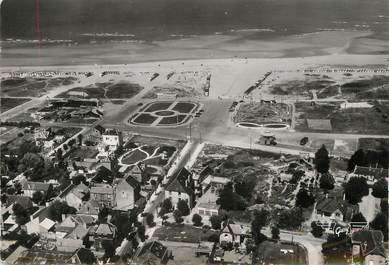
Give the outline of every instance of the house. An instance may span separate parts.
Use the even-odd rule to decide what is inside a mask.
[[[97,134],[103,135],[106,130],[106,128],[102,127],[104,126],[98,125],[94,127],[94,131],[93,132]]]
[[[18,204],[24,208],[25,209],[29,209],[33,207],[33,203],[30,197],[26,196],[18,195],[7,195],[7,198],[5,204],[3,204],[3,207],[8,208],[9,206],[13,206],[14,204]]]
[[[201,184],[202,184],[203,189],[204,191],[207,187],[211,186],[219,190],[223,189],[225,185],[229,183],[231,180],[227,178],[223,177],[214,176],[212,175],[207,175],[209,176],[205,178]]]
[[[99,206],[103,208],[106,207],[111,207],[113,206],[114,198],[114,190],[112,186],[107,184],[96,184],[90,188],[90,199],[96,201],[99,205]]]
[[[176,206],[179,200],[185,200],[188,204],[191,209],[194,206],[195,202],[194,181],[193,183],[192,174],[184,167],[172,174],[169,180],[165,187],[165,198],[171,198],[172,204],[174,206]]]
[[[216,202],[218,198],[217,191],[215,187],[213,187],[209,186],[202,196],[199,199],[194,210],[194,212],[195,212],[205,218],[209,219],[210,216],[217,215],[219,214],[220,204],[219,206]]]
[[[91,182],[98,183],[105,183],[112,184],[114,178],[113,177],[113,172],[109,169],[104,166],[99,166],[101,167],[98,167],[96,172],[93,177],[92,176]]]
[[[136,165],[134,165],[127,167],[123,173],[124,173],[124,177],[126,177],[130,176],[137,180],[139,183],[143,183],[145,175],[145,168],[143,164],[139,163]]]
[[[98,202],[94,200],[90,200],[83,203],[77,213],[77,215],[82,216],[89,216],[95,218],[97,218],[99,212],[102,208]]]
[[[67,226],[65,222],[60,224],[55,227],[55,246],[58,251],[69,252],[73,252],[79,248],[84,247],[88,241],[89,229],[85,228],[82,224],[77,224],[73,227],[74,226]]]
[[[116,227],[112,224],[108,222],[106,223],[101,223],[93,228],[91,232],[91,236],[90,240],[92,241],[92,249],[96,250],[97,251],[103,251],[104,249],[101,242],[106,241],[113,242],[114,239],[117,231],[116,232]]]
[[[83,200],[85,197],[89,192],[89,187],[82,183],[78,185],[71,184],[57,197],[61,200],[64,201],[70,206],[75,208],[79,210],[83,203]]]
[[[134,256],[134,260],[136,264],[167,264],[170,259],[173,259],[172,251],[170,250],[161,243],[157,241],[151,241],[146,243],[141,247],[137,250]]]
[[[96,264],[97,262],[97,260],[94,254],[90,249],[84,248],[81,248],[77,249],[67,262],[67,264]]]
[[[388,176],[389,169],[380,168],[366,167],[360,166],[356,166],[354,170],[350,175],[349,173],[349,178],[354,177],[363,177],[367,179],[368,184],[372,184],[377,180],[384,178],[387,178]]]
[[[352,249],[352,254],[355,260],[359,260],[363,261],[363,264],[368,265],[382,265],[386,264],[386,251],[383,240],[383,235],[381,231],[375,230],[360,230],[360,231],[353,233],[351,237]]]
[[[240,246],[240,245],[244,240],[246,236],[248,231],[242,225],[234,224],[232,223],[228,220],[221,231],[219,238],[220,243],[222,246],[225,245],[231,244],[234,246]]]
[[[350,222],[353,216],[359,212],[359,208],[358,205],[353,205],[349,203],[343,198],[343,194],[339,194],[332,193],[334,194],[328,194],[323,196],[319,196],[314,211],[314,216],[318,221],[331,223],[332,222],[339,223]]]
[[[22,183],[22,191],[24,195],[29,197],[32,198],[33,194],[36,192],[41,192],[44,194],[46,194],[49,189],[52,188],[52,184],[48,183],[38,182],[26,181]]]
[[[26,229],[28,234],[32,234],[34,233],[43,235],[48,233],[54,231],[54,227],[56,223],[55,221],[50,218],[50,207],[46,207],[40,209],[30,216],[30,220],[26,225]]]
[[[123,137],[121,131],[120,131],[113,129],[106,129],[102,135],[102,141],[105,146],[108,146],[109,150],[115,150],[118,148],[116,147],[122,146],[123,142]]]
[[[136,180],[130,176],[126,178],[119,180],[119,181],[115,187],[115,200],[114,204],[116,209],[120,210],[124,210],[126,211],[131,209],[135,207],[135,203],[140,197],[140,183]]]

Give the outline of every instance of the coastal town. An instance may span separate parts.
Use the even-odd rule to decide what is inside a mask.
[[[249,264],[259,265],[292,264],[306,265],[343,264],[383,265],[388,263],[389,73],[382,56],[370,56],[377,62],[366,67],[363,55],[337,55],[323,58],[255,59],[196,60],[113,65],[2,68],[0,130],[1,156],[1,262],[8,265],[37,264]],[[355,62],[343,66],[339,62],[351,62],[354,58]]]

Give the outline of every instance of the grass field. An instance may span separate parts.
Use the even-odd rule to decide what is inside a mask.
[[[296,118],[302,122],[298,123],[295,128],[296,129],[302,131],[312,131],[307,127],[307,123],[303,120],[310,119],[317,119],[330,120],[332,128],[332,132],[341,133],[379,134],[386,134],[389,130],[389,108],[383,104],[376,102],[373,103],[373,107],[368,109],[366,108],[356,108],[340,109],[339,104],[331,103],[320,105],[316,104],[312,106],[309,102],[299,102],[295,104],[296,108]]]
[[[78,80],[77,78],[73,77],[60,77],[56,78],[16,78],[2,79],[1,81],[2,95],[12,97],[38,97],[42,96],[48,92],[52,88],[63,85],[68,85],[72,84]]]
[[[26,98],[2,98],[4,97],[0,98],[0,112],[2,113],[11,109],[15,107],[31,100],[32,99]]]
[[[170,226],[164,226],[159,228],[154,232],[153,236],[160,240],[167,241],[179,242],[192,243],[198,243],[202,241],[208,241],[208,238],[217,233],[209,230],[205,231],[202,229],[187,225],[174,225]]]

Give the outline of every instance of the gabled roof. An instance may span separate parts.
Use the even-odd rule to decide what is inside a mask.
[[[100,134],[103,134],[105,132],[106,128],[102,127],[104,126],[98,125],[94,127]]]
[[[76,250],[73,256],[77,256],[81,264],[93,264],[97,261],[95,256],[93,252],[89,249],[84,248],[80,248]]]
[[[358,212],[359,206],[357,205],[353,205],[349,203],[341,198],[337,197],[327,197],[329,198],[322,197],[321,199],[320,197],[316,206],[316,210],[322,212],[329,214],[331,214],[338,210],[343,214],[344,221],[345,220],[351,220],[351,219],[356,212]]]
[[[45,220],[47,218],[51,219],[49,217],[50,212],[50,208],[49,206],[47,207],[42,208],[35,212],[32,216],[33,219],[39,218],[39,222],[41,222]]]
[[[96,174],[93,176],[92,181],[92,182],[99,183],[107,183],[111,184],[113,181],[113,172],[104,166],[100,166],[97,170]]]
[[[243,230],[241,225],[235,224],[233,224],[228,221],[226,225],[224,227],[222,231],[222,233],[230,233],[234,235],[240,235],[245,234]]]
[[[89,229],[87,229],[81,225],[77,225],[65,238],[80,239],[84,239],[88,233],[89,231]]]
[[[96,184],[96,185],[91,187],[91,191],[90,189],[91,194],[113,194],[113,187],[111,185],[105,184]]]
[[[368,255],[380,255],[386,258],[385,249],[383,245],[383,240],[384,238],[382,232],[378,230],[362,230],[360,231],[354,232],[352,235],[352,244],[357,244],[361,246],[362,256],[364,257]]]
[[[116,228],[113,224],[109,223],[100,223],[96,228],[94,232],[95,235],[106,236],[110,236],[114,237],[115,236],[115,232]]]
[[[145,243],[139,250],[138,250],[136,254],[135,253],[136,258],[152,258],[160,260],[161,265],[162,264],[166,264],[171,256],[171,251],[166,248],[163,244],[157,241],[153,241]]]
[[[52,184],[40,182],[38,182],[27,181],[22,184],[22,190],[33,190],[47,192],[47,191]]]
[[[184,167],[179,170],[175,172],[166,185],[165,191],[172,191],[177,192],[186,193],[191,196],[194,194],[193,188],[188,185],[187,185],[186,181],[191,174],[185,167]]]
[[[8,207],[11,205],[16,203],[23,207],[24,209],[28,209],[32,207],[33,205],[31,198],[26,196],[16,195],[7,195],[6,207]]]

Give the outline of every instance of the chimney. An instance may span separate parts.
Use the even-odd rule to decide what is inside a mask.
[[[66,218],[66,214],[62,214],[61,216],[61,220],[64,221]]]

